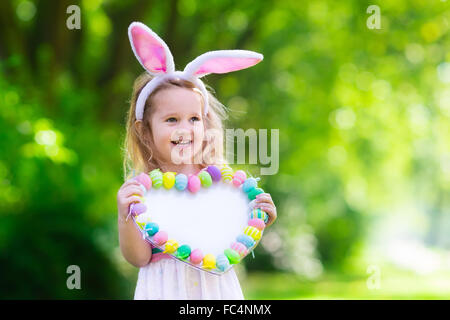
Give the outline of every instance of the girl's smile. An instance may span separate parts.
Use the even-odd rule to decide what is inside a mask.
[[[183,147],[190,146],[192,143],[192,139],[191,137],[187,137],[179,136],[178,139],[175,139],[171,141],[171,142],[175,148],[175,146],[182,148]]]
[[[192,139],[188,138],[183,138],[181,135],[178,140],[173,140],[171,141],[172,145],[172,147],[171,145],[172,150],[171,154],[177,154],[177,153],[182,157],[189,157],[190,154],[192,154]]]

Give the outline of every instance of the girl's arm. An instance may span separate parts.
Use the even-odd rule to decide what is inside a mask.
[[[136,267],[142,267],[148,264],[151,258],[151,247],[149,243],[142,238],[142,235],[136,227],[132,219],[125,220],[128,214],[129,205],[134,202],[138,202],[141,200],[135,195],[143,196],[143,192],[139,187],[139,183],[134,180],[129,180],[120,187],[117,197],[118,205],[118,222],[119,242],[121,251],[124,257],[128,262]]]
[[[126,221],[119,216],[118,221],[119,238],[120,248],[122,253],[124,257],[128,262],[136,267],[142,267],[146,266],[149,262],[152,254],[150,244],[142,238],[142,235],[136,227],[132,219],[128,219],[128,221]]]

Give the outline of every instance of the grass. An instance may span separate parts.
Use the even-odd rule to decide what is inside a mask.
[[[294,274],[282,273],[251,273],[241,280],[241,285],[246,299],[255,299],[259,300],[268,299],[274,300],[281,299],[293,299],[297,300],[310,299],[352,299],[356,300],[365,299],[394,299],[398,300],[409,299],[450,299],[450,272],[427,275],[419,275],[409,272],[391,270],[385,274],[381,274],[379,289],[368,289],[367,282],[369,275],[355,276],[348,276],[339,274],[326,274],[316,281],[305,280]]]

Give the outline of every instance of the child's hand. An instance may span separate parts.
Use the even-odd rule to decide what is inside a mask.
[[[275,205],[269,193],[261,193],[256,196],[254,209],[255,208],[259,208],[268,214],[269,216],[268,223],[267,221],[266,227],[271,225],[276,219],[277,217],[277,213]]]
[[[138,196],[144,197],[144,195],[139,182],[133,179],[130,179],[123,184],[120,188],[117,195],[117,199],[119,219],[125,221],[127,216],[129,212],[129,207],[131,203],[141,202],[141,200]]]

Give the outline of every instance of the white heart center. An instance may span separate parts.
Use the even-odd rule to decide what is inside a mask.
[[[152,188],[146,195],[146,206],[152,222],[159,224],[159,229],[167,232],[170,239],[176,240],[179,245],[188,244],[192,250],[197,248],[201,249],[204,255],[209,253],[216,255],[223,253],[224,249],[228,248],[238,235],[242,234],[248,222],[250,210],[249,201],[246,194],[241,189],[225,183],[216,183],[207,188],[201,188],[197,193],[193,194],[186,190],[180,192],[174,188],[167,190],[162,187],[158,189]]]

